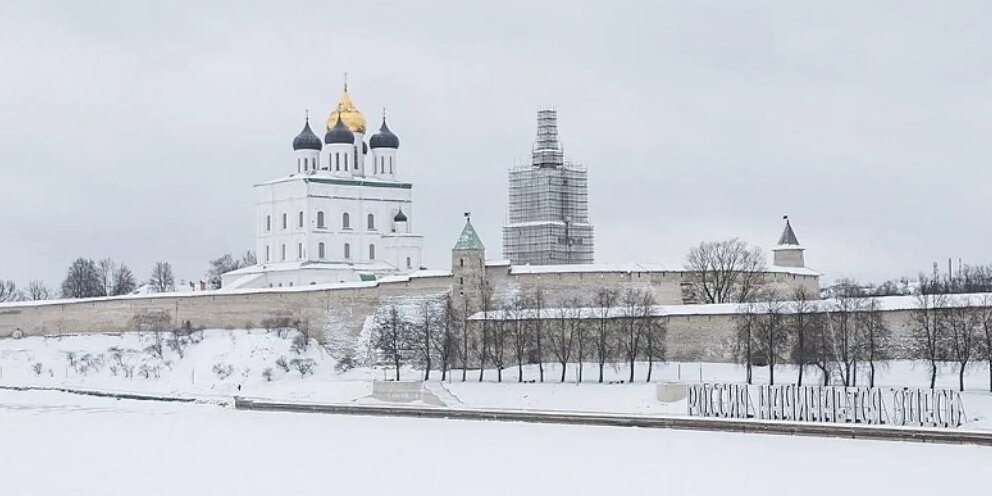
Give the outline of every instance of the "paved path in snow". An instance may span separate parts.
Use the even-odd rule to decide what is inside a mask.
[[[566,412],[441,408],[435,407],[294,403],[235,398],[235,408],[242,410],[274,411],[350,415],[378,416],[541,423],[653,428],[822,437],[856,439],[992,446],[992,433],[950,429],[931,429],[831,424],[679,417],[643,416]]]

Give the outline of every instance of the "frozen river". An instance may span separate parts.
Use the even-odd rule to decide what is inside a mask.
[[[590,495],[615,494],[897,494],[976,493],[988,490],[992,448],[621,428],[365,417],[235,411],[220,406],[113,400],[56,393],[0,391],[0,493],[5,495],[124,494],[296,495],[359,494],[389,495],[494,494]]]

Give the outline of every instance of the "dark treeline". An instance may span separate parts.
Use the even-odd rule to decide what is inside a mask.
[[[463,302],[447,294],[437,299],[428,299],[412,307],[387,306],[377,315],[373,342],[380,364],[393,368],[395,380],[399,380],[401,367],[410,366],[423,370],[425,381],[433,371],[439,371],[441,380],[456,379],[469,380],[469,369],[477,372],[478,381],[485,380],[487,370],[495,372],[495,381],[502,382],[505,369],[516,368],[517,381],[565,381],[568,365],[577,365],[576,380],[604,382],[606,364],[625,363],[627,381],[635,382],[637,362],[648,362],[643,380],[650,381],[654,364],[664,360],[667,319],[653,315],[655,300],[651,291],[636,289],[621,290],[601,289],[589,300],[574,298],[553,307],[548,306],[543,292],[539,289],[509,298],[505,301],[495,301],[490,290],[481,291],[480,307],[488,310],[466,319]],[[547,376],[545,367],[546,363],[559,363],[560,371],[555,377]],[[598,371],[595,377],[585,377],[581,368],[592,363]]]

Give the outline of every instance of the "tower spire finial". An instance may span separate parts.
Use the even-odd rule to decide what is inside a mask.
[[[345,71],[343,74],[343,80],[344,82],[343,87],[345,92],[349,91],[348,90],[348,73]]]
[[[308,125],[309,123],[309,108],[305,109],[305,120]]]

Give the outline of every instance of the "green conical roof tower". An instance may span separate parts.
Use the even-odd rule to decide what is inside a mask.
[[[454,250],[485,250],[484,246],[471,223],[469,216],[466,215],[466,223],[460,236],[453,249]]]

